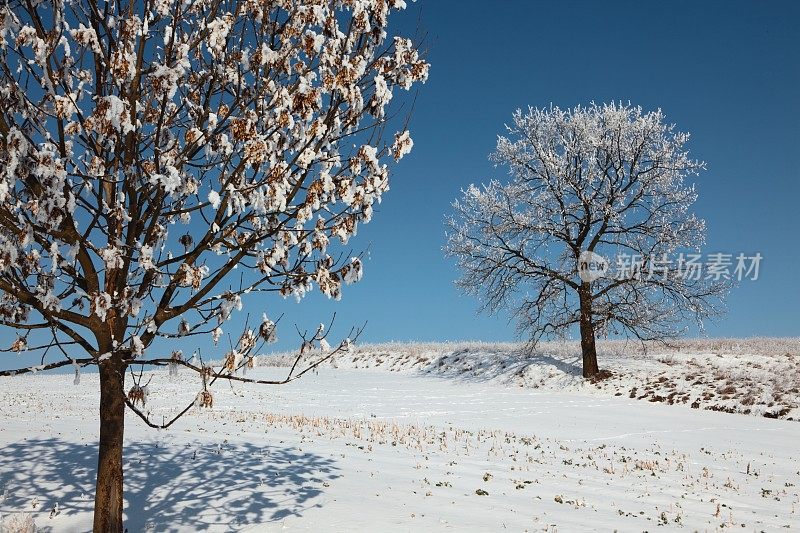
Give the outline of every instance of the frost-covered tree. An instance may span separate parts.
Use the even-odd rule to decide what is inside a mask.
[[[678,335],[689,318],[700,320],[715,313],[727,284],[724,279],[690,271],[682,259],[681,250],[695,249],[703,243],[706,224],[689,211],[696,198],[695,188],[684,181],[704,168],[704,163],[691,159],[685,147],[689,135],[664,122],[662,111],[643,113],[641,108],[623,104],[593,105],[588,107],[517,110],[507,136],[500,136],[490,160],[509,169],[509,182],[492,181],[483,187],[470,186],[454,204],[455,214],[447,220],[448,234],[446,253],[456,258],[463,275],[456,283],[468,293],[482,297],[484,311],[510,310],[520,332],[535,342],[543,336],[564,336],[576,326],[580,330],[584,377],[597,375],[596,335],[625,334],[641,340],[661,340]]]
[[[274,323],[268,318],[246,329],[219,369],[183,358],[181,353],[152,353],[161,338],[207,335],[218,341],[224,324],[247,296],[270,291],[299,298],[315,286],[329,297],[339,298],[342,285],[361,278],[362,261],[331,251],[335,240],[345,244],[360,224],[370,222],[375,204],[389,187],[388,160],[400,160],[413,146],[407,129],[386,130],[398,108],[397,91],[426,80],[429,68],[410,39],[387,34],[389,12],[406,7],[401,0],[11,0],[0,7],[0,324],[17,332],[4,337],[6,351],[41,354],[41,366],[0,372],[4,375],[70,365],[100,367],[100,436],[94,531],[122,531],[122,446],[126,405],[153,427],[167,427],[173,422],[153,423],[140,407],[148,392],[137,380],[126,392],[126,372],[135,365],[182,365],[198,373],[198,405],[211,405],[211,384],[218,379],[240,379],[232,370],[247,363],[259,344],[274,337]]]

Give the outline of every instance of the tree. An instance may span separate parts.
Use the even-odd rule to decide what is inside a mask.
[[[577,325],[580,332],[584,377],[598,375],[596,335],[623,334],[642,340],[665,340],[678,335],[689,319],[701,320],[716,313],[727,280],[688,269],[683,250],[699,247],[704,241],[705,223],[689,211],[697,196],[694,188],[684,181],[704,168],[704,163],[691,159],[684,147],[690,136],[665,123],[662,111],[643,113],[641,108],[621,104],[591,105],[587,107],[517,110],[507,136],[500,136],[490,160],[509,169],[509,183],[494,181],[483,187],[471,185],[454,204],[454,215],[447,219],[448,237],[446,252],[455,258],[463,274],[456,284],[468,293],[482,297],[482,310],[510,309],[519,330],[535,342],[544,336],[564,336]],[[616,273],[612,277],[608,259],[616,256]]]
[[[197,372],[203,384],[196,403],[204,407],[212,403],[210,385],[219,378],[253,382],[233,372],[248,362],[259,344],[273,339],[275,324],[269,318],[245,330],[220,369],[168,352],[160,339],[204,335],[219,339],[223,325],[246,297],[273,291],[300,298],[316,284],[327,297],[340,298],[342,284],[358,281],[362,271],[361,259],[327,253],[331,239],[346,243],[360,223],[370,222],[374,204],[388,188],[388,159],[400,160],[414,144],[405,126],[386,142],[383,136],[390,122],[389,105],[396,88],[408,89],[427,78],[428,66],[410,39],[386,35],[389,12],[406,6],[404,0],[199,0],[181,1],[13,0],[0,9],[0,323],[18,333],[9,351],[41,354],[42,365],[0,372],[4,375],[70,365],[100,367],[100,432],[94,529],[102,532],[122,531],[122,448],[126,405],[152,427],[167,427],[175,420],[155,425],[140,408],[147,394],[131,367],[181,365]],[[126,394],[124,382],[129,369],[135,382]],[[324,342],[321,329],[305,344]]]

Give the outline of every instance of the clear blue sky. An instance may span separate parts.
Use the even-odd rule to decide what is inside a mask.
[[[697,181],[700,197],[695,209],[708,223],[707,252],[763,253],[760,280],[744,282],[729,296],[727,317],[706,326],[708,336],[800,336],[800,242],[798,238],[800,123],[800,2],[781,2],[556,2],[420,0],[394,20],[405,34],[414,31],[418,22],[427,35],[432,76],[419,93],[411,126],[416,148],[395,170],[390,191],[371,224],[362,228],[352,245],[371,248],[362,283],[346,288],[342,301],[331,304],[317,294],[296,305],[294,301],[264,300],[272,315],[285,311],[280,348],[295,345],[294,323],[314,325],[337,310],[339,327],[369,320],[364,340],[513,340],[514,330],[505,317],[476,316],[476,301],[458,294],[452,283],[457,275],[453,263],[443,258],[444,233],[442,220],[462,187],[505,175],[486,160],[513,109],[529,106],[572,105],[615,100],[630,101],[647,109],[662,108],[670,121],[694,135],[689,145],[693,155],[708,162],[708,170]]]

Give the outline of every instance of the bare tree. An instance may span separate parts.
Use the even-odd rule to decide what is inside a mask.
[[[126,394],[125,377],[130,366],[182,365],[198,373],[202,386],[196,403],[205,407],[213,402],[209,388],[216,379],[255,381],[235,375],[234,369],[248,362],[258,344],[273,337],[274,323],[265,316],[260,325],[247,326],[221,369],[183,360],[179,352],[152,355],[157,339],[209,334],[217,342],[224,325],[245,297],[272,291],[300,298],[315,285],[329,297],[339,298],[342,284],[359,280],[362,269],[360,258],[328,254],[329,240],[344,242],[372,217],[373,205],[388,188],[387,159],[400,160],[413,146],[405,125],[385,143],[389,104],[397,87],[407,90],[427,78],[428,66],[409,39],[387,36],[387,16],[406,4],[401,0],[307,0],[285,1],[220,0],[154,0],[103,2],[96,0],[10,0],[0,10],[0,324],[18,332],[10,351],[41,354],[40,366],[2,371],[0,375],[72,365],[100,367],[100,436],[94,531],[122,531],[122,448],[126,405],[153,427],[168,427],[173,421],[155,425],[137,405],[147,397],[137,379]],[[322,332],[307,341],[320,343]]]
[[[641,108],[623,104],[593,105],[588,107],[517,110],[506,137],[500,137],[490,160],[509,169],[509,183],[494,181],[483,187],[470,186],[454,204],[455,215],[447,220],[448,240],[445,252],[456,258],[463,275],[456,284],[468,293],[482,297],[484,310],[510,309],[520,331],[535,342],[544,336],[564,336],[577,325],[581,336],[584,377],[599,373],[595,343],[596,335],[623,334],[642,340],[662,340],[677,336],[690,318],[699,321],[717,312],[719,300],[728,285],[725,279],[689,269],[681,251],[699,247],[704,241],[705,223],[689,212],[697,193],[684,179],[704,169],[704,163],[691,159],[684,147],[690,136],[665,123],[661,111],[643,113]],[[614,276],[607,260],[617,257]]]

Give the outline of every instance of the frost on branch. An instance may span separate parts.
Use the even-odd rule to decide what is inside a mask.
[[[508,307],[518,321],[518,328],[534,341],[543,336],[563,336],[579,325],[585,354],[594,351],[594,336],[622,333],[644,340],[677,336],[686,320],[715,315],[719,298],[726,288],[724,283],[682,277],[674,269],[654,279],[601,277],[590,282],[580,279],[577,266],[582,252],[592,252],[611,260],[619,253],[639,255],[644,261],[702,245],[706,224],[690,211],[697,196],[693,185],[685,182],[704,168],[704,163],[691,159],[685,147],[689,136],[664,121],[662,111],[645,112],[639,107],[619,104],[593,105],[586,107],[517,110],[505,136],[500,136],[491,160],[508,171],[508,180],[492,180],[485,186],[470,185],[454,204],[455,216],[448,220],[447,254],[455,258],[463,274],[457,283],[462,289],[481,298],[484,309],[492,312]]]
[[[149,393],[148,385],[142,386],[135,384],[129,391],[127,396],[129,401],[134,405],[140,404],[143,408],[146,405]]]
[[[398,0],[259,2],[233,0],[213,9],[208,2],[173,3],[164,1],[108,3],[100,12],[87,0],[42,0],[0,9],[0,216],[0,325],[15,328],[34,326],[54,339],[41,347],[50,356],[58,351],[46,347],[69,342],[92,362],[142,363],[157,352],[170,353],[158,339],[206,335],[218,343],[226,325],[250,297],[253,301],[270,291],[300,299],[312,289],[339,299],[343,285],[360,280],[363,264],[337,250],[374,216],[374,206],[388,192],[392,167],[414,146],[408,130],[391,124],[413,87],[427,80],[429,66],[410,39],[390,34],[389,18],[406,4]],[[267,319],[241,338],[235,352],[246,353],[254,337],[266,343],[275,341],[275,324]]]
[[[213,397],[212,393],[208,390],[203,389],[198,394],[195,401],[195,405],[202,408],[213,408]]]
[[[172,352],[171,356],[171,360],[168,365],[169,375],[173,377],[178,375],[179,362],[183,360],[183,355],[181,350],[177,350]]]
[[[266,314],[263,314],[262,318],[262,322],[259,328],[259,335],[265,343],[272,343],[277,342],[276,325],[273,321],[268,318]]]

